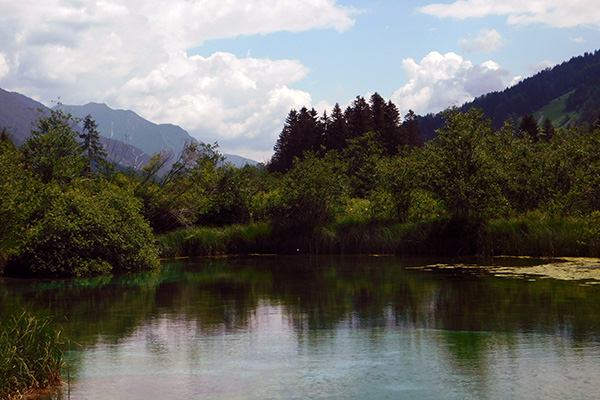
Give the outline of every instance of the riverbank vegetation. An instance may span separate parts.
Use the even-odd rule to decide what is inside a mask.
[[[536,121],[530,114],[497,130],[478,108],[463,112],[455,108],[444,111],[444,125],[433,140],[423,142],[416,115],[410,111],[402,118],[396,106],[376,93],[368,100],[358,96],[344,112],[338,104],[328,115],[304,108],[290,111],[268,165],[237,167],[224,163],[216,144],[190,143],[178,155],[159,153],[140,171],[122,169],[107,162],[92,117],[80,121],[58,110],[41,117],[32,135],[19,149],[13,145],[6,130],[0,137],[0,162],[4,172],[0,178],[1,199],[0,264],[5,276],[90,276],[153,269],[159,265],[159,257],[253,253],[361,253],[558,255],[599,256],[600,174],[600,123],[555,130],[551,121]]]
[[[50,319],[37,317],[26,312],[21,312],[10,316],[2,315],[0,321],[0,399],[14,399],[21,398],[32,391],[46,388],[60,383],[60,372],[62,365],[62,345],[60,337],[60,331],[56,330],[52,324]]]

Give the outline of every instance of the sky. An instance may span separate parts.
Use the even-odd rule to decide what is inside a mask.
[[[58,102],[72,106],[98,101],[116,109],[130,109],[152,122],[177,124],[199,140],[209,143],[218,142],[220,152],[240,155],[262,162],[268,160],[290,110],[304,107],[330,112],[336,102],[344,109],[357,96],[369,97],[375,92],[396,104],[402,115],[413,109],[417,114],[437,112],[454,105],[460,105],[490,91],[500,91],[526,77],[578,55],[600,49],[600,3],[596,0],[449,0],[135,0],[0,0],[0,88],[29,96],[51,107]]]

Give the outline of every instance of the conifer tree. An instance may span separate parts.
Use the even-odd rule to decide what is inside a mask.
[[[535,142],[537,142],[539,138],[540,131],[539,127],[532,114],[526,114],[523,118],[519,127],[518,133],[519,137],[523,137],[528,136]]]
[[[97,123],[92,119],[91,115],[87,115],[84,119],[83,124],[83,129],[79,136],[80,140],[82,138],[81,149],[86,160],[86,166],[85,164],[84,174],[89,177],[91,174],[92,165],[94,162],[99,163],[105,160],[107,153],[100,141],[100,137]]]
[[[369,105],[363,97],[357,96],[350,106],[346,109],[345,114],[348,125],[348,138],[356,138],[361,136],[365,133],[373,130],[372,118],[371,113],[371,109]]]
[[[546,118],[543,125],[542,130],[542,139],[546,141],[547,142],[551,141],[555,133],[555,130],[551,120],[547,118]]]
[[[421,129],[420,128],[417,115],[415,114],[413,110],[409,110],[409,112],[405,115],[403,124],[402,125],[404,137],[404,143],[412,147],[421,147],[424,145],[424,141]]]
[[[298,146],[296,142],[298,138],[294,136],[294,132],[297,128],[299,117],[297,111],[292,109],[287,116],[284,126],[274,147],[274,153],[268,166],[268,169],[272,172],[287,172],[293,165],[293,159],[301,154],[297,154]]]
[[[327,128],[324,133],[323,143],[327,150],[342,150],[345,146],[347,135],[347,123],[344,115],[338,103],[336,103],[332,110],[332,111]]]

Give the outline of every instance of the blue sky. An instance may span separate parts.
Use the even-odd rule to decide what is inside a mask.
[[[343,108],[358,95],[367,97],[375,91],[394,102],[404,115],[410,108],[420,114],[439,111],[449,106],[461,104],[491,90],[501,90],[527,76],[578,55],[600,49],[600,4],[595,0],[539,0],[534,2],[483,0],[432,1],[268,0],[118,0],[84,1],[76,0],[20,1],[0,0],[0,87],[25,94],[49,105],[58,99],[65,104],[106,103],[112,108],[131,109],[155,123],[175,123],[205,142],[218,141],[222,151],[267,161],[289,109],[305,106],[328,112],[337,101]]]

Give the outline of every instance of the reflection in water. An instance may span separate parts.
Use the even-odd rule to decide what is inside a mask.
[[[109,279],[37,282],[7,281],[0,288],[0,310],[19,308],[42,309],[61,322],[65,336],[73,339],[67,359],[72,381],[70,399],[191,399],[418,398],[422,399],[595,398],[600,389],[598,365],[600,358],[600,288],[572,282],[500,278],[464,270],[420,270],[407,267],[431,264],[440,260],[405,260],[394,257],[298,257],[227,258],[165,263],[163,271]],[[51,398],[67,399],[67,387],[62,387]]]

